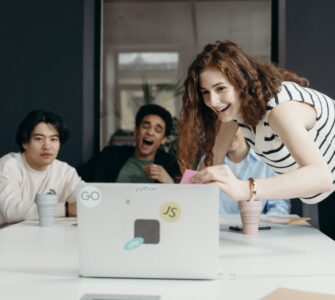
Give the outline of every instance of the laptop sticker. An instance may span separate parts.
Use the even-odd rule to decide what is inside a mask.
[[[159,192],[159,186],[157,185],[137,185],[135,188],[135,192],[138,193],[155,193]]]
[[[79,197],[82,204],[87,207],[93,207],[97,206],[100,202],[102,197],[100,192],[98,188],[94,186],[90,185],[86,185],[80,190],[79,195],[81,197]]]
[[[141,237],[143,238],[143,244],[158,244],[160,241],[160,223],[158,220],[150,219],[136,219],[134,223],[134,238]]]
[[[180,218],[181,214],[181,209],[179,205],[175,202],[165,202],[160,208],[160,215],[163,220],[167,222],[175,222]]]
[[[135,249],[143,244],[144,240],[142,237],[138,237],[134,238],[128,241],[124,246],[124,250],[131,251],[129,250],[133,250]]]

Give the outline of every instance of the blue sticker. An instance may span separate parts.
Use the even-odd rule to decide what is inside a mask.
[[[136,237],[136,238],[129,240],[124,246],[124,250],[128,250],[126,251],[132,250],[140,246],[144,243],[144,238],[140,237]]]

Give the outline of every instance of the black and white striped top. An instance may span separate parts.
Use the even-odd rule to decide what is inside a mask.
[[[322,153],[333,175],[333,188],[332,192],[319,194],[300,198],[303,202],[312,204],[317,203],[324,199],[335,190],[335,101],[323,94],[313,89],[302,87],[294,82],[283,82],[280,92],[272,99],[267,103],[267,111],[264,117],[258,124],[254,133],[251,127],[244,125],[242,120],[238,118],[237,122],[245,137],[248,143],[261,158],[278,174],[286,173],[296,169],[299,167],[279,137],[271,129],[268,122],[268,116],[272,109],[284,101],[294,100],[308,103],[314,107],[317,114],[316,122],[314,126],[309,132],[310,136],[315,142]]]

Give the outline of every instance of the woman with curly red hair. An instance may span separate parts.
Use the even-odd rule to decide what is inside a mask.
[[[292,198],[300,198],[304,203],[314,204],[320,202],[327,204],[320,220],[320,227],[329,228],[331,237],[335,238],[335,101],[314,89],[309,88],[307,79],[269,63],[262,62],[248,55],[233,42],[225,41],[207,45],[190,66],[185,84],[185,89],[179,127],[179,150],[178,159],[182,170],[195,168],[198,157],[205,156],[204,162],[205,168],[192,178],[194,183],[216,182],[227,195],[235,201]],[[261,179],[238,180],[226,165],[211,166],[217,164],[221,164],[237,128],[241,129],[248,143],[278,175],[273,177]]]

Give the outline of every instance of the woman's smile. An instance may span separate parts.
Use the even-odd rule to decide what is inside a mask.
[[[200,74],[200,88],[203,100],[206,106],[212,109],[217,115],[219,119],[223,122],[228,122],[236,118],[239,113],[240,107],[240,102],[236,90],[225,77],[220,71],[214,68],[205,68]]]

